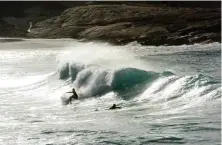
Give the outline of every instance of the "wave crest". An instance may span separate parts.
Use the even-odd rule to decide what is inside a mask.
[[[125,68],[115,69],[115,70],[103,68],[97,65],[88,65],[86,66],[79,64],[74,63],[70,65],[69,63],[65,63],[59,70],[59,77],[60,79],[64,79],[71,78],[72,81],[75,87],[77,88],[80,95],[85,97],[88,96],[96,96],[104,94],[110,91],[121,92],[131,88],[137,85],[145,82],[146,83],[151,82],[160,77],[160,74],[155,72],[150,72],[143,70],[142,70],[135,68]]]

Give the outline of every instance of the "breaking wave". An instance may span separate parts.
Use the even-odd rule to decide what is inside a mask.
[[[71,64],[67,63],[59,69],[59,79],[66,79],[70,78],[74,86],[79,92],[81,97],[90,97],[101,96],[109,92],[116,92],[123,99],[127,100],[134,97],[138,100],[152,99],[156,101],[176,99],[176,98],[181,97],[187,96],[187,98],[196,96],[197,97],[208,95],[212,98],[216,98],[220,97],[220,82],[215,81],[213,78],[201,74],[197,75],[189,76],[178,76],[169,71],[166,71],[162,73],[147,71],[135,68],[130,68],[108,69],[95,65],[91,65]]]
[[[72,86],[76,88],[77,92],[80,96],[80,98],[100,97],[110,92],[116,93],[118,97],[124,100],[145,101],[150,101],[156,103],[168,101],[184,99],[180,101],[180,105],[187,101],[190,102],[197,100],[204,101],[220,98],[221,94],[220,86],[220,82],[214,80],[214,78],[200,74],[187,76],[180,76],[169,71],[157,72],[159,71],[151,71],[144,69],[142,60],[138,60],[127,52],[126,53],[122,50],[115,50],[115,48],[100,49],[96,48],[84,48],[81,45],[81,49],[76,48],[73,52],[69,53],[69,56],[65,56],[65,61],[60,61],[58,69],[59,75],[59,79],[66,80],[70,80]],[[130,62],[133,62],[133,65],[126,65]],[[90,45],[90,47],[94,47],[96,46]],[[103,47],[108,47],[107,45]]]

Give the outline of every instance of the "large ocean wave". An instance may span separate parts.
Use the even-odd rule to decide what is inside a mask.
[[[165,71],[158,71],[153,65],[151,66],[146,64],[134,54],[130,53],[124,49],[120,49],[106,44],[98,45],[91,43],[87,43],[83,45],[75,46],[70,52],[59,58],[58,72],[60,80],[70,80],[70,86],[75,88],[81,99],[99,97],[103,96],[113,91],[121,100],[142,101],[147,101],[155,103],[178,101],[178,105],[182,106],[185,104],[192,104],[195,102],[200,105],[208,101],[220,98],[221,96],[220,82],[211,77],[202,74],[190,75],[179,75],[167,70]]]
[[[196,75],[188,76],[179,76],[169,71],[166,71],[161,73],[133,68],[128,67],[126,68],[113,69],[109,69],[96,65],[87,65],[76,63],[68,64],[70,63],[65,63],[59,70],[59,78],[65,80],[70,78],[74,87],[75,87],[82,98],[98,97],[110,92],[114,92],[118,94],[118,96],[125,100],[129,100],[132,99],[140,101],[143,100],[147,100],[155,102],[169,101],[175,99],[182,98],[186,97],[186,100],[194,100],[200,97],[204,97],[205,100],[209,100],[219,98],[221,94],[220,86],[220,82],[216,81],[211,77],[200,74]]]

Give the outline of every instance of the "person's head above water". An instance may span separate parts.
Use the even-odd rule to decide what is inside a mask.
[[[117,104],[113,104],[109,109],[121,109],[121,107],[117,106],[115,105]]]
[[[75,92],[75,89],[73,87],[72,91]]]

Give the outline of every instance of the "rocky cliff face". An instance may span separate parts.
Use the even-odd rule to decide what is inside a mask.
[[[60,15],[67,8],[76,6],[79,3],[67,2],[59,2],[39,1],[1,1],[0,4],[0,28],[1,26],[0,33],[0,37],[27,37],[27,31],[29,27],[29,21],[32,21],[34,24],[38,22],[46,20],[52,17]]]
[[[198,7],[198,4],[193,5],[185,3],[180,3],[176,5],[172,2],[166,3],[151,4],[147,2],[135,3],[137,2],[119,3],[100,3],[84,3],[74,7],[67,9],[57,16],[52,17],[43,21],[36,22],[31,32],[27,34],[27,37],[34,38],[72,38],[88,40],[96,40],[109,42],[115,44],[125,44],[134,41],[136,41],[143,45],[173,45],[190,44],[202,42],[208,43],[209,42],[221,42],[221,9],[212,4],[207,9],[207,4],[202,3],[202,7]]]
[[[0,19],[0,34],[1,34],[0,36],[13,37],[22,37],[26,36],[27,33],[26,30],[17,28],[14,26],[10,24],[5,21]]]

